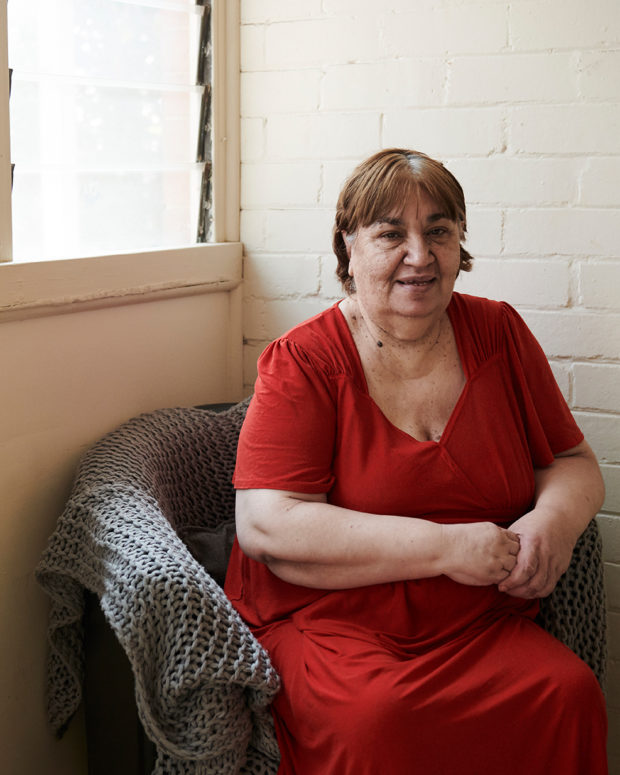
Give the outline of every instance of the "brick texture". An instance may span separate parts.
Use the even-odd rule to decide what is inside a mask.
[[[474,272],[459,279],[459,290],[509,301],[520,310],[548,355],[560,387],[602,463],[607,495],[599,520],[603,537],[610,619],[610,762],[612,775],[620,775],[620,371],[620,78],[620,17],[616,0],[427,0],[392,0],[388,4],[357,0],[242,0],[241,158],[242,236],[246,250],[244,320],[246,388],[251,392],[257,358],[267,342],[291,326],[333,303],[341,294],[330,245],[333,210],[342,182],[357,162],[378,148],[399,145],[422,150],[443,160],[463,184],[468,204],[468,248],[476,257]]]

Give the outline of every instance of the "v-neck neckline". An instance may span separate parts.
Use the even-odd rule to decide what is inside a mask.
[[[453,295],[446,310],[449,322],[453,332],[461,368],[463,372],[465,379],[457,400],[443,429],[438,441],[430,439],[421,440],[394,424],[385,414],[370,394],[368,383],[359,351],[356,344],[347,320],[340,306],[342,301],[335,304],[345,330],[346,339],[357,371],[357,379],[363,392],[377,412],[379,412],[386,423],[395,431],[418,445],[431,445],[439,447],[445,446],[451,430],[461,410],[462,405],[468,392],[471,376],[469,372],[467,360],[464,356],[464,347],[462,326],[455,325],[455,318],[458,314],[457,306],[454,301]]]

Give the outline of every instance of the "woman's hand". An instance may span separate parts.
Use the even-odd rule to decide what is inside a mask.
[[[517,565],[520,548],[519,536],[513,531],[504,529],[490,522],[461,524],[443,525],[445,575],[460,583],[478,586],[497,584],[505,580]]]
[[[545,597],[551,593],[560,578],[569,566],[574,546],[573,536],[563,529],[555,522],[546,518],[545,514],[535,508],[511,525],[511,530],[519,536],[521,548],[514,567],[508,577],[499,584],[499,590],[513,596],[527,599]]]
[[[521,547],[514,569],[506,579],[499,584],[499,590],[521,598],[546,597],[552,592],[560,577],[568,568],[576,542],[603,503],[604,487],[596,459],[588,444],[583,440],[579,445],[558,455],[549,467],[535,470],[536,489],[535,496],[535,508],[512,524],[510,529],[520,537]]]

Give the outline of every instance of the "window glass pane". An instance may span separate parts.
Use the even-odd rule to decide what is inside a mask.
[[[200,11],[195,2],[142,3],[119,0],[12,0],[8,3],[11,66],[19,71],[123,81],[180,84],[194,84],[197,58],[197,38]]]
[[[11,160],[22,169],[32,169],[33,165],[51,165],[84,169],[114,168],[120,171],[129,168],[158,168],[193,163],[196,151],[200,93],[195,87],[190,90],[139,88],[93,84],[85,85],[50,79],[34,81],[14,73],[10,106],[12,126]]]
[[[18,260],[66,257],[195,243],[202,165],[195,162],[202,90],[195,86],[201,10],[193,0],[55,0],[10,0],[9,5],[9,62],[14,71],[11,99],[11,156],[15,166],[13,196],[14,258]]]
[[[200,171],[189,169],[184,171],[104,173],[47,172],[43,175],[25,172],[15,179],[13,204],[14,244],[21,246],[22,260],[44,257],[48,259],[131,251],[142,249],[186,245],[195,237],[201,177]],[[58,217],[58,209],[46,205],[50,202],[62,202],[62,218]],[[32,212],[38,213],[38,221],[33,222]],[[110,228],[115,231],[111,241]],[[67,230],[66,223],[75,225]]]

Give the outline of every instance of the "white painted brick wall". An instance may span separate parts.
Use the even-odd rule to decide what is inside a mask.
[[[607,310],[613,309],[620,310],[620,262],[591,262],[579,264],[579,301],[586,307]]]
[[[537,50],[560,49],[578,50],[602,49],[620,42],[620,23],[618,19],[618,8],[616,0],[594,0],[586,4],[580,0],[530,0],[510,4],[510,37],[513,50]]]
[[[527,259],[500,259],[496,258],[486,259],[476,259],[475,271],[460,276],[457,290],[491,298],[500,298],[516,306],[543,307],[564,307],[569,303],[570,293],[570,264],[565,261],[539,261]]]
[[[289,115],[277,114],[267,117],[266,128],[266,151],[269,159],[290,160],[298,158],[319,160],[332,158],[351,157],[356,158],[367,155],[379,146],[380,138],[380,117],[375,113],[319,113]]]
[[[576,407],[583,409],[601,410],[608,412],[615,412],[620,405],[620,364],[574,363],[573,370],[575,391],[573,400]]]
[[[617,153],[618,139],[620,128],[620,105],[585,101],[574,104],[544,105],[521,105],[510,110],[509,148],[514,153],[559,155],[603,153],[612,154]]]
[[[306,207],[316,205],[321,185],[321,170],[317,164],[305,162],[298,162],[245,164],[241,185],[241,205],[243,209],[266,207],[275,208]]]
[[[329,305],[341,296],[330,245],[333,208],[343,180],[357,162],[378,148],[394,145],[417,148],[443,160],[462,182],[468,202],[468,249],[478,258],[473,273],[460,277],[458,289],[507,300],[519,308],[548,355],[560,387],[601,460],[607,495],[599,521],[603,535],[610,631],[610,759],[613,775],[620,775],[620,77],[620,14],[617,0],[392,0],[384,4],[369,0],[242,0],[241,158],[242,236],[246,248],[244,318],[246,386],[251,391],[257,358],[266,343],[291,326]]]
[[[506,110],[502,107],[464,107],[426,108],[403,110],[386,110],[383,114],[383,146],[414,147],[442,160],[454,156],[486,156],[502,152],[505,145],[505,134],[504,125]]]
[[[305,20],[322,16],[322,0],[242,0],[242,24],[277,22],[299,19]]]
[[[613,157],[601,158],[597,157],[588,159],[581,180],[581,192],[578,203],[592,206],[615,207],[620,206],[620,187],[617,183],[620,179],[620,159]]]
[[[522,309],[522,315],[540,342],[549,357],[618,361],[620,357],[620,314],[588,312],[575,307],[559,311],[537,311]]]
[[[241,101],[244,106],[244,117],[271,115],[275,113],[305,113],[315,111],[319,109],[321,74],[316,70],[294,70],[292,71],[258,72],[246,72],[241,74]]]
[[[618,77],[620,66],[620,54],[619,50],[609,51],[583,52],[580,61],[580,76],[578,80],[580,95],[592,100],[603,100],[618,101],[620,97],[620,81]]]
[[[369,13],[368,3],[361,3],[365,8],[367,21],[374,16],[384,39],[384,55],[393,59],[409,55],[413,52],[419,55],[451,57],[455,54],[490,53],[504,50],[507,43],[508,28],[505,3],[476,3],[472,13],[472,3],[440,2],[401,3],[401,8],[396,8],[393,2],[385,3],[393,12],[386,11],[385,16]]]
[[[285,254],[261,254],[256,256],[254,261],[248,262],[246,266],[245,278],[246,285],[252,292],[253,296],[261,301],[277,299],[288,299],[297,297],[302,294],[318,294],[320,281],[321,267],[320,257],[311,255],[291,257]]]
[[[443,98],[443,89],[442,85],[446,71],[446,66],[440,59],[416,59],[394,60],[375,63],[357,63],[326,67],[322,85],[322,109],[329,111],[358,110],[362,103],[366,108],[382,110],[407,106],[413,107],[423,105],[433,106],[441,105]]]
[[[505,225],[505,240],[512,254],[537,255],[592,256],[613,256],[618,254],[618,236],[620,232],[620,209],[591,209],[562,207],[563,208],[527,209],[515,209],[506,212]]]
[[[456,176],[467,193],[468,204],[478,204],[493,205],[498,208],[560,205],[565,206],[576,201],[579,194],[579,182],[581,176],[585,177],[585,161],[578,159],[530,158],[502,155],[486,157],[464,157],[446,160],[449,167]],[[591,205],[604,204],[604,202],[589,201]],[[607,171],[598,170],[599,174],[607,175]],[[592,170],[592,177],[598,172]],[[584,182],[582,190],[587,186]]]
[[[578,57],[570,52],[547,53],[507,54],[500,58],[492,54],[477,56],[458,56],[451,61],[447,97],[448,104],[462,105],[498,103],[510,104],[537,101],[548,103],[561,103],[574,100],[578,97],[577,79]]]

